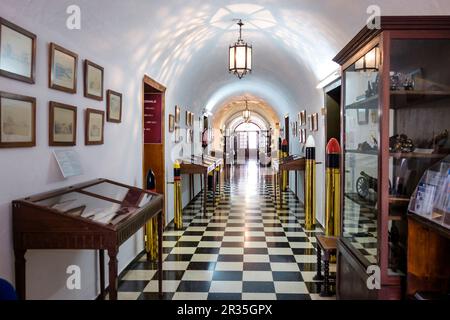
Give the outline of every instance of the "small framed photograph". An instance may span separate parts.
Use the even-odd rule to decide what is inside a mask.
[[[186,120],[185,118],[186,125],[187,127],[191,126],[191,121],[190,123],[191,115],[190,116],[191,112],[187,111],[186,110],[185,116]]]
[[[306,126],[306,110],[304,110],[299,113],[299,125],[302,126]]]
[[[122,109],[122,94],[114,91],[112,90],[107,90],[106,101],[107,99],[107,121],[110,122],[117,123],[121,123]]]
[[[306,129],[302,129],[302,139],[303,143],[306,143],[307,137]]]
[[[76,146],[77,121],[77,107],[51,101],[49,104],[49,146]]]
[[[369,124],[368,123],[368,109],[357,109],[357,120],[359,125]]]
[[[174,132],[175,126],[175,120],[174,115],[170,114],[169,115],[169,132]]]
[[[84,96],[88,98],[100,101],[103,101],[103,88],[104,72],[104,68],[88,60],[84,60]]]
[[[49,74],[49,86],[50,88],[74,94],[77,92],[77,77],[78,55],[54,43],[50,43],[50,49]]]
[[[175,143],[179,143],[181,140],[180,131],[180,127],[176,126],[178,127],[175,127],[174,132],[174,141]]]
[[[104,111],[93,109],[86,109],[85,128],[85,145],[100,145],[104,143],[104,118],[105,114]]]
[[[191,129],[187,129],[186,132],[186,142],[189,144],[193,143],[193,130]]]
[[[0,17],[0,75],[5,77],[33,84],[35,83],[36,55],[36,35]]]
[[[13,94],[0,91],[0,148],[34,147],[36,144],[36,98]]]
[[[319,119],[318,113],[313,113],[312,116],[312,131],[318,131],[318,117]]]
[[[176,104],[175,109],[175,124],[179,124],[180,122],[180,109]]]
[[[309,131],[313,131],[313,124],[312,115],[309,115],[307,116],[308,122]]]

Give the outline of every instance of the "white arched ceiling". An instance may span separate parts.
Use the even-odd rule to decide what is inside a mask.
[[[205,108],[212,110],[228,97],[245,92],[260,96],[279,108],[280,112],[284,113],[296,106],[318,103],[316,84],[338,67],[330,60],[363,25],[367,19],[367,6],[379,5],[383,15],[418,15],[450,13],[450,0],[408,0],[355,0],[302,0],[216,1],[190,0],[182,2],[174,0],[98,0],[94,1],[84,0],[2,0],[1,6],[10,7],[10,16],[28,16],[33,22],[48,26],[49,32],[58,33],[64,30],[67,17],[66,7],[73,4],[80,6],[82,15],[82,29],[70,32],[75,44],[80,41],[89,46],[94,59],[96,55],[122,62],[125,58],[129,63],[129,71],[141,74],[147,73],[168,87],[168,105],[182,103],[199,112]],[[237,27],[232,20],[241,17],[245,23],[243,34],[245,40],[254,45],[254,73],[240,81],[234,76],[227,73],[227,46],[237,39]],[[120,78],[120,71],[115,75]]]

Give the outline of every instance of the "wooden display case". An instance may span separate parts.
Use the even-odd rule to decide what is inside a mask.
[[[162,241],[163,223],[162,219],[163,199],[161,195],[105,179],[99,179],[61,189],[13,201],[13,223],[16,285],[19,297],[26,299],[26,278],[25,254],[28,249],[85,249],[99,250],[100,280],[100,298],[105,298],[105,279],[104,250],[108,250],[109,260],[109,300],[117,300],[118,270],[117,254],[119,250],[119,246],[139,230],[153,217],[158,216],[158,247],[159,293],[162,294]]]
[[[407,258],[407,214],[410,197],[425,170],[450,153],[448,134],[450,123],[450,72],[447,67],[450,62],[450,16],[419,17],[381,17],[379,29],[370,29],[365,26],[333,60],[341,65],[343,74],[341,139],[343,146],[341,166],[342,178],[342,234],[338,242],[337,293],[339,299],[401,299],[405,292]],[[379,288],[370,289],[366,282],[376,278],[375,270],[379,270]]]

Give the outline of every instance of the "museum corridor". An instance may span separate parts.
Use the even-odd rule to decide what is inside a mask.
[[[175,230],[172,223],[167,227],[164,236],[163,290],[165,299],[224,300],[260,300],[291,299],[295,300],[324,299],[319,297],[321,283],[311,280],[316,273],[315,231],[304,231],[304,208],[292,192],[283,193],[283,209],[279,209],[273,197],[272,171],[259,167],[255,161],[248,164],[232,167],[214,207],[210,196],[206,218],[202,212],[202,194],[195,198],[183,211],[184,230]],[[119,299],[158,299],[158,277],[155,263],[147,262],[144,254],[137,261],[131,264],[119,283]],[[330,266],[333,274],[335,266]],[[315,230],[321,233],[321,227]]]
[[[146,306],[181,305],[180,300],[203,300],[198,307],[218,304],[207,300],[234,300],[230,305],[250,305],[247,300],[271,300],[265,305],[285,305],[281,300],[296,300],[287,311],[292,316],[311,300],[449,300],[450,294],[450,245],[450,9],[450,0],[245,0],[125,0],[0,0],[0,300],[146,300]],[[315,307],[314,315],[327,311],[340,314],[335,308]]]

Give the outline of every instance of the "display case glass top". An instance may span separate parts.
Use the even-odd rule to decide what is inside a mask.
[[[96,181],[50,193],[27,198],[23,200],[39,207],[53,210],[62,214],[83,219],[104,225],[116,225],[132,216],[147,205],[159,195],[147,191],[106,180],[101,179]]]

